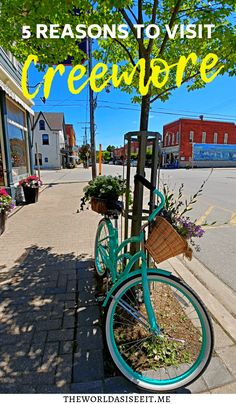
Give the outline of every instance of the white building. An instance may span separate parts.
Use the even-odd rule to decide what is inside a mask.
[[[64,117],[63,113],[39,112],[35,114],[35,119],[33,127],[33,162],[35,167],[37,166],[36,145],[37,144],[38,155],[40,168],[45,169],[60,169],[65,166],[66,156],[65,147],[66,149],[66,134]]]

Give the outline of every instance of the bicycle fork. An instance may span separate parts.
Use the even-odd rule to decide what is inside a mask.
[[[142,264],[142,276],[143,296],[145,305],[148,317],[149,325],[152,332],[156,335],[160,335],[161,331],[159,326],[157,323],[151,300],[150,291],[148,281],[147,269],[146,262],[146,258],[145,260]]]

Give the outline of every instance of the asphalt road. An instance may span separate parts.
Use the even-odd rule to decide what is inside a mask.
[[[200,224],[208,223],[204,226],[205,232],[204,237],[198,241],[201,248],[201,252],[194,252],[195,257],[204,264],[207,268],[232,289],[236,292],[236,169],[214,169],[207,182],[204,187],[203,192],[189,214],[192,219],[197,219]],[[161,183],[165,182],[177,192],[180,185],[184,183],[184,198],[188,198],[196,192],[202,183],[208,176],[211,170],[209,169],[181,169],[177,170],[161,170]],[[67,182],[88,181],[91,177],[91,168],[87,170],[79,168],[74,170],[66,170],[42,172],[42,177],[45,183],[56,182]],[[103,165],[103,175],[122,175],[123,171],[123,166],[107,165]],[[150,169],[146,169],[147,179],[150,174]],[[132,168],[132,174],[135,174],[137,168]],[[146,192],[145,200],[149,199]]]

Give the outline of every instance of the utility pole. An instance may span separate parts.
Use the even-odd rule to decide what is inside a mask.
[[[96,177],[96,155],[95,136],[94,113],[94,106],[95,108],[94,101],[94,96],[93,91],[89,85],[89,94],[90,114],[90,142],[91,152],[92,172],[92,178],[95,179]],[[89,69],[89,76],[91,75],[92,67],[92,39],[88,38],[88,53],[89,61],[88,65]]]

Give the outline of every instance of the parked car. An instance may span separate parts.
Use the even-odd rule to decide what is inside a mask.
[[[133,167],[137,167],[137,160],[131,160],[130,165]]]
[[[113,163],[116,165],[123,165],[123,164],[122,160],[117,160]]]

